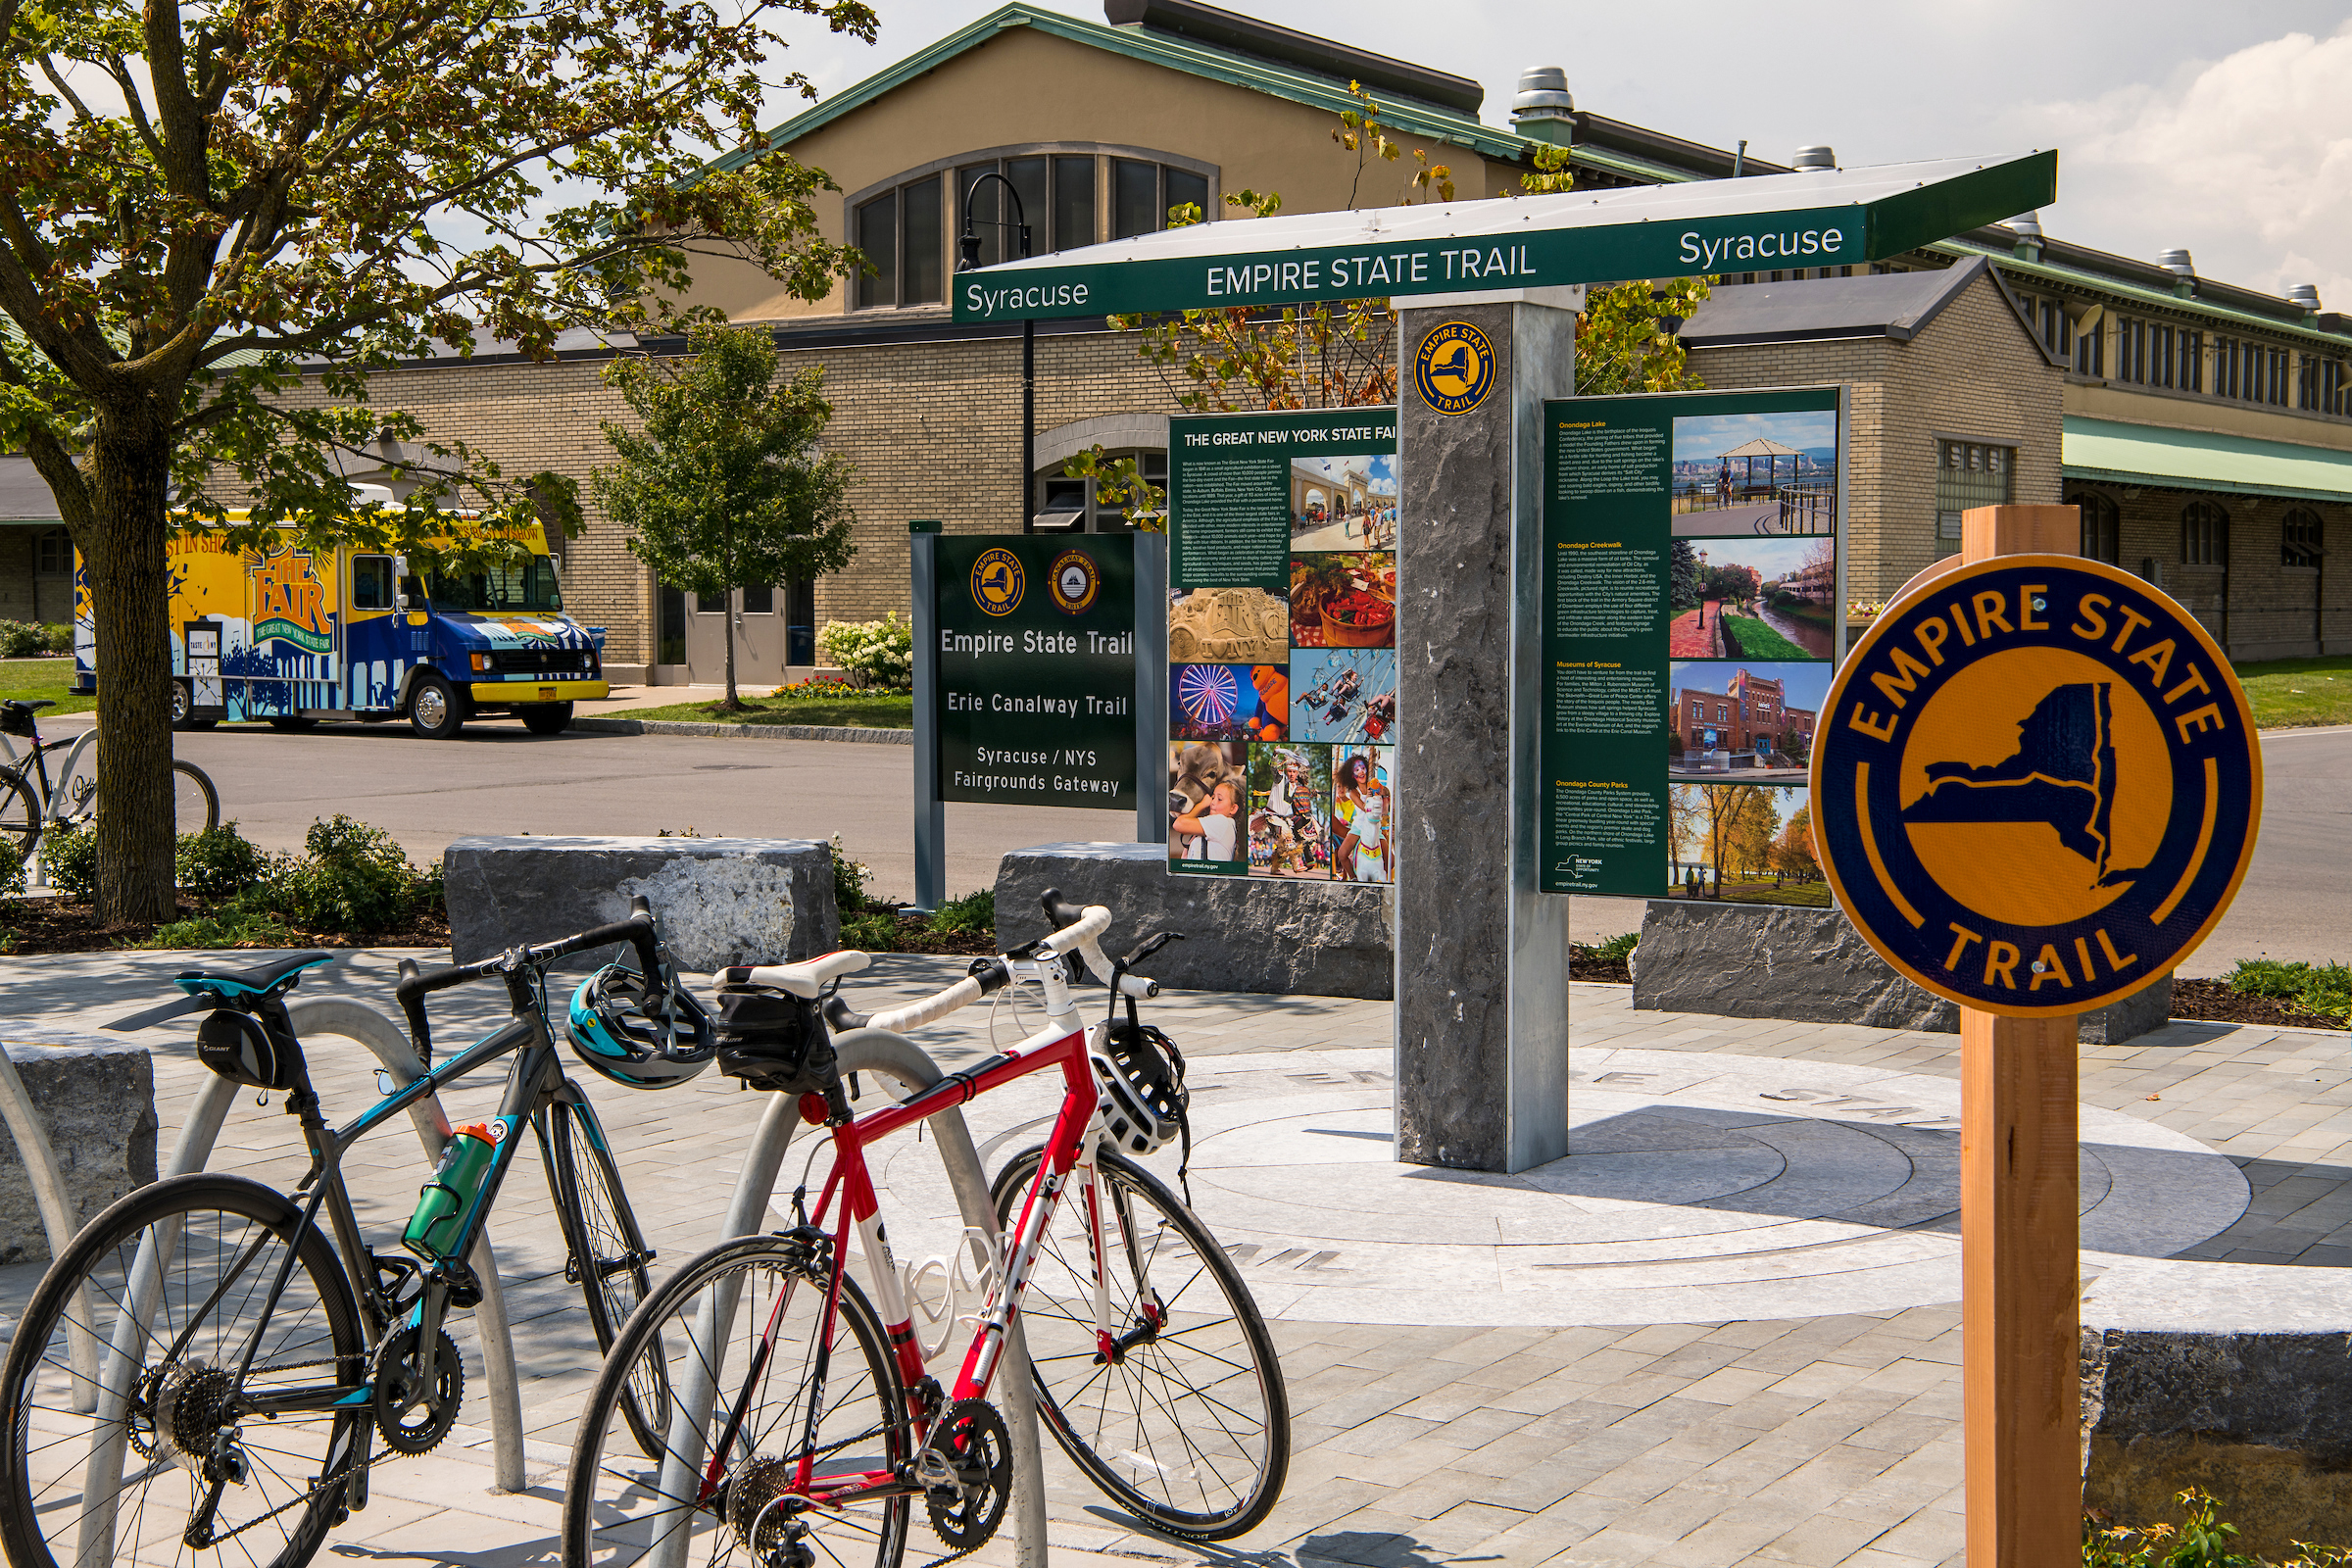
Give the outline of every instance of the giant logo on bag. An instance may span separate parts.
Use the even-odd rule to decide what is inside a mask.
[[[2098,562],[2052,556],[2002,557],[1947,572],[1884,613],[1850,655],[1833,686],[1812,763],[1814,825],[1824,865],[1840,903],[1870,944],[1904,975],[1936,994],[1993,1012],[2039,1016],[2092,1009],[2140,989],[2195,947],[2228,906],[2251,858],[2262,800],[2259,745],[2244,697],[2219,648],[2183,609],[2139,579]]]

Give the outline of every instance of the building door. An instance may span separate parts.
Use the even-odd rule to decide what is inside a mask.
[[[772,586],[737,590],[724,600],[697,595],[680,596],[691,611],[685,641],[689,680],[698,685],[718,685],[725,681],[727,652],[726,631],[729,611],[734,620],[734,653],[737,684],[740,690],[766,690],[785,682],[793,593]],[[813,592],[808,595],[809,636],[813,641]]]
[[[671,585],[656,583],[657,616],[653,665],[649,675],[649,683],[659,685],[687,684],[691,679],[688,659],[689,635],[689,606],[686,591]]]

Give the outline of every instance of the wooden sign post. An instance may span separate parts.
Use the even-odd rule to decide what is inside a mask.
[[[1966,1557],[1971,1563],[2009,1568],[2068,1568],[2081,1554],[2078,1017],[2072,1014],[2039,1019],[2005,1016],[1964,1005],[1961,1011],[1962,1099],[1961,1171]],[[1973,510],[1963,515],[1963,564],[2007,554],[2079,554],[2081,512],[2066,506],[2007,506]]]
[[[1962,555],[1923,573],[1895,595],[1838,670],[1812,757],[1816,847],[1838,904],[1870,946],[1903,976],[1961,1006],[1963,1364],[1967,1548],[1971,1568],[2069,1568],[2081,1555],[2077,1019],[2166,975],[2221,919],[2250,861],[2261,807],[2261,757],[2249,710],[2225,654],[2185,610],[2137,576],[2079,555],[2080,513],[2071,507],[2010,505],[1965,514]]]

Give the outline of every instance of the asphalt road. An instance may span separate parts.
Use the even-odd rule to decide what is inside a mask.
[[[313,817],[343,811],[389,830],[419,859],[435,857],[457,836],[513,832],[643,834],[693,827],[703,834],[826,838],[838,832],[852,856],[871,865],[878,894],[912,895],[910,749],[885,745],[570,734],[541,739],[509,722],[470,724],[454,743],[418,742],[402,726],[332,725],[299,735],[240,727],[179,736],[179,751],[215,777],[224,809],[256,843],[296,848]],[[2266,813],[2253,866],[2229,914],[2180,972],[2193,976],[2222,974],[2243,956],[2352,962],[2352,727],[2277,731],[2265,736]],[[1061,840],[1133,840],[1131,812],[950,805],[948,886],[953,895],[993,884],[998,858],[1009,849]],[[1639,928],[1639,900],[1577,900],[1572,923],[1580,941]],[[45,727],[52,736],[82,727],[72,717]]]

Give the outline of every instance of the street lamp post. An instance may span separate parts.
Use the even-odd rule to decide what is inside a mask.
[[[963,195],[957,272],[975,270],[980,266],[981,241],[975,230],[976,220],[1014,230],[1019,260],[1032,256],[1032,233],[1018,190],[1007,177],[992,169],[974,179]],[[1034,466],[1034,439],[1035,341],[1034,318],[1023,318],[1023,400],[1019,519],[1023,534],[1033,532],[1032,491]],[[981,183],[993,179],[1004,185],[1016,211],[1012,221],[998,219],[975,220],[972,201]]]

